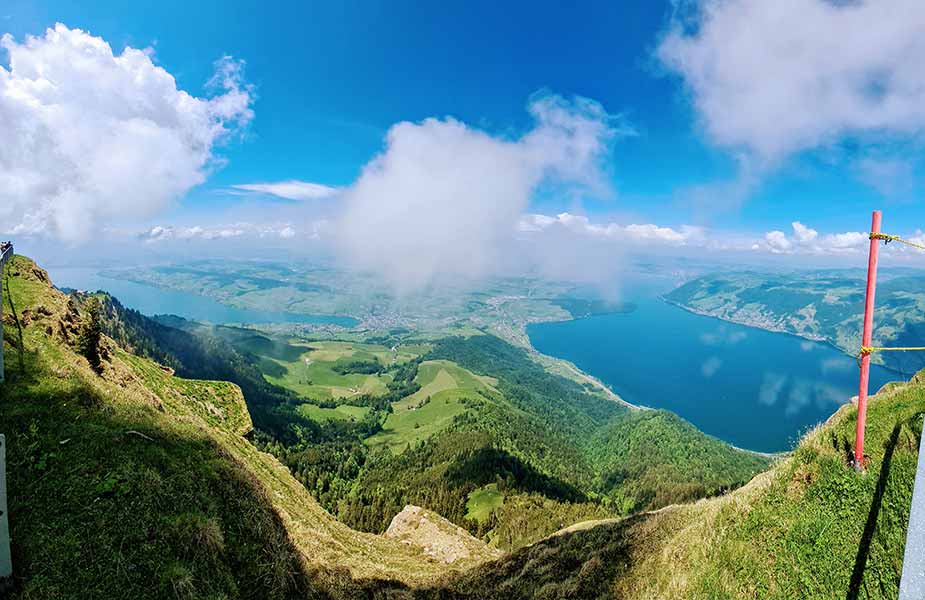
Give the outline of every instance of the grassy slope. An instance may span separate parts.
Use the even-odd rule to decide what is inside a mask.
[[[856,406],[845,405],[825,424],[807,435],[790,458],[784,459],[744,487],[722,497],[667,508],[621,520],[584,524],[465,574],[455,583],[456,596],[486,598],[545,598],[613,596],[623,598],[896,598],[925,404],[925,382],[917,380],[907,385],[893,386],[871,399],[868,416],[867,447],[872,459],[866,474],[858,475],[845,465],[856,422]]]
[[[500,492],[496,483],[491,483],[470,493],[468,496],[466,517],[481,522],[485,521],[489,516],[493,510],[503,505],[504,497],[503,492]]]
[[[44,273],[24,257],[15,257],[7,267],[4,330],[7,381],[0,389],[0,429],[8,434],[7,450],[10,518],[17,590],[20,597],[307,597],[328,595],[321,589],[346,591],[364,585],[390,587],[401,584],[359,583],[354,578],[390,579],[411,584],[427,581],[445,570],[409,547],[378,536],[359,533],[331,518],[277,460],[258,451],[241,435],[251,427],[239,388],[227,383],[177,379],[151,361],[126,354],[109,341],[110,356],[100,377],[64,341],[62,331],[77,320],[65,296],[51,288]],[[10,299],[15,306],[22,334],[10,311]]]
[[[335,341],[314,341],[309,344],[302,342],[290,342],[288,347],[294,351],[291,356],[272,356],[261,348],[253,348],[252,352],[270,362],[262,364],[267,379],[272,383],[290,389],[303,396],[322,399],[346,398],[360,393],[376,395],[385,393],[387,384],[391,379],[390,374],[363,374],[355,373],[341,374],[332,370],[337,364],[352,361],[376,361],[383,367],[412,360],[418,355],[400,348],[394,354],[389,348],[380,345]]]
[[[383,426],[383,430],[365,441],[370,447],[386,446],[397,453],[412,445],[429,438],[448,427],[456,416],[466,411],[465,398],[478,398],[479,389],[488,393],[495,391],[476,376],[448,361],[426,361],[420,365],[415,381],[421,385],[421,389],[398,402],[393,403],[394,412],[389,415]]]

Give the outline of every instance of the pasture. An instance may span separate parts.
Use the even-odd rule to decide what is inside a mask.
[[[452,362],[443,360],[422,362],[415,381],[422,387],[417,392],[392,404],[393,410],[384,423],[382,431],[367,439],[366,443],[372,447],[388,447],[393,453],[399,453],[409,444],[413,445],[430,437],[450,425],[455,417],[467,410],[466,400],[482,398],[480,391],[493,395],[496,391],[484,380]]]

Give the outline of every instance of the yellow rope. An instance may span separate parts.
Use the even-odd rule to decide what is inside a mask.
[[[925,347],[874,347],[862,346],[856,358],[859,368],[861,367],[861,361],[862,357],[876,352],[891,351],[925,351]]]
[[[863,356],[877,352],[892,351],[925,351],[925,347],[876,347],[862,346],[857,356],[858,360]],[[869,239],[883,239],[887,245],[892,241],[896,241],[910,246],[925,250],[925,245],[918,244],[904,239],[898,236],[889,234],[870,232]]]
[[[883,239],[887,244],[892,241],[896,241],[910,246],[925,250],[925,245],[923,245],[906,240],[898,236],[888,234],[871,232],[869,236],[870,239]]]
[[[894,351],[925,351],[925,347],[870,347],[862,346],[860,353],[861,355],[875,353],[873,352]]]

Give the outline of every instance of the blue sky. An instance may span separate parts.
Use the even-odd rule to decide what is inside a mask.
[[[534,189],[527,212],[554,215],[563,211],[587,217],[591,223],[648,224],[672,228],[691,225],[758,238],[775,229],[791,236],[793,220],[804,223],[822,234],[863,231],[873,208],[884,208],[887,223],[902,224],[903,233],[912,233],[925,219],[921,201],[921,121],[918,114],[885,115],[879,122],[867,123],[849,108],[803,140],[797,122],[782,141],[760,123],[772,122],[783,113],[755,113],[762,103],[742,106],[753,123],[720,123],[736,102],[715,96],[723,84],[750,86],[767,97],[766,80],[780,77],[782,94],[807,79],[769,72],[760,47],[741,47],[741,38],[730,34],[728,53],[755,60],[725,79],[696,83],[710,68],[733,69],[732,63],[698,63],[699,57],[723,49],[723,33],[735,24],[736,14],[702,17],[692,29],[670,2],[587,2],[575,7],[556,2],[350,2],[273,4],[253,2],[30,2],[7,0],[0,11],[0,32],[9,32],[17,44],[59,22],[107,41],[117,55],[126,47],[153,48],[152,61],[176,78],[176,87],[202,99],[216,93],[205,86],[223,55],[244,61],[243,81],[249,91],[253,115],[239,133],[216,144],[214,154],[224,162],[144,224],[230,222],[252,212],[289,210],[288,203],[271,198],[221,193],[233,185],[298,180],[345,188],[356,182],[366,164],[386,148],[384,136],[395,123],[450,116],[500,139],[517,139],[535,125],[526,108],[537,92],[592,99],[634,134],[617,136],[601,160],[613,192],[603,199]],[[896,60],[890,54],[858,66],[845,57],[844,72],[879,72]],[[662,46],[669,32],[697,32],[673,56],[667,59]],[[767,17],[753,0],[736,0],[757,29]],[[921,38],[921,11],[912,3],[900,3],[915,14],[905,34]],[[814,61],[810,55],[777,66],[797,70]],[[789,4],[826,5],[825,0],[796,0]],[[896,67],[895,80],[909,75],[908,69]],[[717,3],[703,0],[701,10]],[[814,107],[824,117],[827,106]]]

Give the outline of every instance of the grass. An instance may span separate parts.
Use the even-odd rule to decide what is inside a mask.
[[[305,416],[316,421],[344,420],[347,421],[360,421],[369,411],[369,407],[342,405],[332,408],[324,408],[311,404],[306,403],[298,406],[298,411]]]
[[[806,435],[793,454],[742,487],[724,496],[637,515],[624,519],[586,523],[463,574],[451,585],[461,598],[612,597],[635,599],[676,598],[704,599],[893,598],[897,596],[925,403],[925,386],[918,377],[909,385],[894,386],[872,398],[868,410],[867,445],[871,458],[867,471],[859,475],[846,464],[857,418],[856,406],[844,405],[828,422]]]
[[[497,484],[492,483],[475,490],[469,494],[466,506],[467,510],[466,518],[474,520],[481,523],[487,519],[493,510],[503,505],[504,499],[504,494],[498,490]]]
[[[14,305],[21,329],[11,319],[4,322],[6,382],[0,385],[0,430],[7,433],[8,498],[14,569],[13,598],[298,598],[366,596],[371,589],[397,589],[433,581],[447,567],[431,562],[418,550],[381,537],[355,531],[331,517],[274,457],[260,452],[242,436],[252,426],[239,388],[225,382],[181,380],[151,361],[127,354],[105,337],[108,353],[101,376],[93,372],[85,359],[74,352],[66,340],[79,323],[64,295],[50,287],[46,275],[27,259],[17,256],[6,266],[10,293],[4,293],[5,316]]]
[[[455,417],[467,411],[466,400],[485,398],[480,392],[490,395],[497,392],[487,385],[483,379],[449,361],[421,362],[415,381],[422,387],[417,392],[393,404],[393,411],[385,421],[382,431],[367,439],[366,443],[372,447],[386,447],[396,454],[408,447],[429,438],[449,426]]]
[[[402,347],[394,351],[382,345],[340,341],[314,341],[310,343],[292,341],[290,345],[302,349],[296,355],[284,357],[261,355],[261,368],[266,379],[272,383],[292,390],[305,397],[326,400],[345,398],[360,394],[382,395],[387,391],[386,385],[391,379],[391,374],[385,373],[368,375],[356,373],[340,374],[332,369],[337,365],[352,361],[375,361],[384,367],[414,359],[419,355],[414,347]]]

